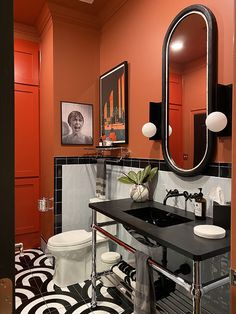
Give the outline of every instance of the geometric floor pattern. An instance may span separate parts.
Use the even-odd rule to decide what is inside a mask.
[[[54,271],[49,258],[39,249],[31,249],[29,250],[24,250],[22,256],[17,252],[15,256],[15,313],[18,314],[73,314],[89,314],[93,313],[98,314],[104,314],[108,313],[115,314],[129,314],[133,313],[133,305],[115,288],[106,288],[101,283],[97,283],[97,307],[94,311],[90,308],[91,296],[91,283],[89,279],[85,281],[65,288],[60,288],[52,283],[53,271]]]

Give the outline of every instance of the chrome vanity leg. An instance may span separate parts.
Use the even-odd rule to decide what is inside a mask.
[[[193,261],[193,282],[192,289],[193,307],[193,314],[201,314],[201,287],[202,289],[201,282],[201,262],[199,261]]]
[[[97,304],[96,295],[96,279],[97,275],[96,270],[96,232],[97,232],[95,228],[94,229],[94,224],[95,226],[97,222],[96,215],[96,211],[94,210],[92,210],[92,270],[91,277],[92,291],[91,308],[96,308]]]

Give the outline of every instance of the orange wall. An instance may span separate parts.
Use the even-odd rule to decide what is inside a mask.
[[[71,23],[64,23],[55,19],[52,25],[51,21],[47,24],[41,39],[42,62],[41,67],[41,134],[41,196],[52,197],[54,188],[54,156],[79,156],[89,152],[84,151],[84,146],[61,146],[61,122],[60,101],[64,100],[69,101],[93,104],[94,130],[94,143],[98,143],[98,119],[99,115],[98,108],[98,88],[99,66],[99,34],[97,30],[83,27],[77,24]],[[53,233],[53,211],[41,214],[41,233],[46,241]]]
[[[78,25],[69,23],[65,23],[58,21],[54,21],[43,37],[41,47],[42,51],[41,100],[42,104],[41,123],[41,171],[42,177],[41,194],[44,196],[51,196],[53,192],[53,181],[54,175],[53,158],[56,156],[79,156],[88,153],[84,150],[84,146],[61,145],[61,123],[60,100],[93,104],[94,130],[94,143],[97,144],[98,140],[98,119],[99,115],[98,108],[98,88],[99,66],[99,34],[97,30],[82,27]]]
[[[52,21],[50,20],[41,38],[41,43],[40,47],[41,51],[40,80],[40,170],[40,197],[53,197],[54,186],[53,183],[54,174],[53,159],[54,155],[53,148],[54,140],[53,136],[54,122],[53,93],[54,89],[53,72],[53,28]],[[40,214],[41,224],[41,233],[46,240],[53,233],[53,212],[51,211]]]
[[[170,23],[179,11],[195,2],[188,0],[175,1],[169,0],[164,1],[149,0],[147,6],[147,2],[142,0],[128,0],[125,4],[104,26],[102,30],[100,48],[100,71],[103,73],[124,60],[127,60],[129,64],[129,146],[132,156],[147,158],[162,158],[160,142],[152,142],[143,137],[141,133],[141,127],[148,119],[148,105],[149,101],[160,101],[162,93],[161,87],[162,77],[162,45],[165,33]],[[211,9],[216,17],[219,31],[218,50],[218,82],[224,84],[228,84],[232,83],[233,77],[233,69],[232,65],[233,59],[233,0],[222,1],[208,0],[204,0],[200,3]],[[231,161],[231,139],[220,139],[218,142],[215,160],[220,161]]]
[[[75,24],[71,24],[60,22],[56,22],[54,25],[54,83],[54,122],[55,126],[54,130],[54,156],[80,156],[89,152],[84,150],[84,146],[62,146],[61,143],[60,106],[60,100],[93,104],[94,130],[94,144],[98,146],[98,132],[99,120],[98,99],[99,55],[99,31],[92,28],[85,28]]]
[[[53,174],[53,169],[47,167],[47,164],[52,162],[54,154],[52,149],[54,142],[52,131],[55,128],[54,123],[53,94],[54,89],[53,70],[53,65],[52,61],[53,55],[53,26],[51,22],[50,25],[45,33],[43,34],[40,48],[42,59],[40,69],[40,148],[41,156],[40,154],[41,168],[41,191],[43,191],[42,195],[46,197],[52,196],[53,190],[53,182],[47,179],[55,174]]]

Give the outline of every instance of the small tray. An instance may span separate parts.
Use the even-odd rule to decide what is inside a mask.
[[[195,235],[197,235],[197,236],[209,239],[221,239],[225,237],[226,233],[225,229],[224,229],[221,227],[213,225],[197,225],[199,226],[195,226],[193,230]]]

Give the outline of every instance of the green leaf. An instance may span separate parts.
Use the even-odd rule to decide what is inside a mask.
[[[149,165],[142,170],[141,170],[136,173],[133,171],[129,171],[128,174],[124,173],[123,172],[123,176],[119,177],[118,180],[119,181],[126,184],[142,184],[152,180],[156,173],[157,173],[158,169],[157,167],[151,168],[151,166]]]
[[[130,171],[127,175],[130,179],[136,183],[137,183],[137,175],[134,171]]]
[[[152,168],[149,175],[147,179],[147,182],[151,181],[156,174],[158,170],[158,167],[153,167],[155,168]]]
[[[142,182],[141,183],[142,175],[142,171],[140,171],[142,170],[138,171],[137,176],[137,184],[141,184]]]
[[[123,177],[119,177],[118,180],[120,182],[127,184],[134,184],[134,183],[130,178],[126,176],[121,176]]]
[[[143,183],[147,182],[147,179],[149,175],[151,170],[151,166],[149,164],[148,167],[147,165],[143,171],[142,169],[142,174],[141,183]]]

